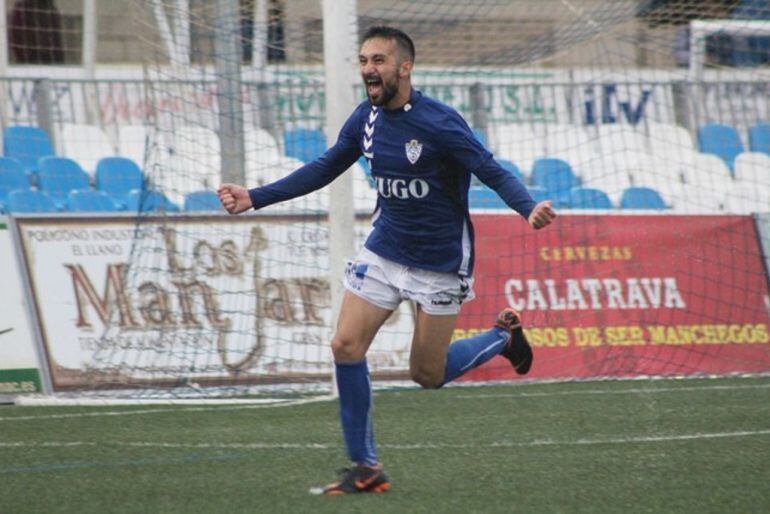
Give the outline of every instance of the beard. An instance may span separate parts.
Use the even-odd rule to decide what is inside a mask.
[[[397,94],[399,90],[397,81],[395,80],[389,83],[381,80],[375,91],[370,91],[369,84],[365,83],[367,95],[371,104],[377,106],[387,105]]]

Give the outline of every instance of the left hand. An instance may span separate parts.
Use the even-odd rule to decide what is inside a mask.
[[[538,230],[552,223],[552,221],[558,216],[553,208],[551,200],[546,200],[537,204],[528,217],[528,221],[531,227]]]

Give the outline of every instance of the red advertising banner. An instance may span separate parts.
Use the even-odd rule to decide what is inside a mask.
[[[455,336],[464,337],[491,326],[490,315],[509,305],[522,311],[526,332],[535,352],[535,364],[527,378],[571,378],[714,374],[770,371],[770,302],[767,279],[754,223],[750,216],[561,215],[555,225],[536,232],[514,215],[475,215],[474,222],[476,237],[475,289],[478,299],[464,306]],[[501,357],[463,377],[467,380],[493,380],[514,378],[513,370]]]

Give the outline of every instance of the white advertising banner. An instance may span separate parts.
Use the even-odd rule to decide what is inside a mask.
[[[455,108],[470,122],[475,118],[472,86],[479,85],[487,124],[634,124],[642,122],[678,123],[674,88],[682,89],[680,116],[686,111],[694,127],[710,121],[729,123],[742,130],[768,117],[770,106],[767,81],[757,79],[756,72],[741,70],[705,70],[702,82],[691,84],[684,69],[633,69],[581,68],[527,69],[505,68],[496,69],[455,67],[419,69],[414,78],[415,86],[426,94]],[[169,130],[176,126],[181,115],[186,123],[217,129],[217,86],[212,69],[189,69],[189,81],[150,80],[170,77],[168,70],[146,76],[144,68],[128,66],[117,67],[101,66],[94,82],[73,81],[74,71],[49,67],[37,71],[50,78],[51,96],[57,107],[58,122],[99,123],[112,137],[118,125],[152,123]],[[323,73],[319,66],[271,69],[270,102],[274,121],[284,127],[299,126],[324,127]],[[7,84],[6,115],[16,123],[33,123],[36,111],[35,80],[14,79]],[[246,124],[262,126],[258,84],[246,69],[241,97]],[[355,84],[357,96],[363,101],[363,89]]]
[[[18,226],[40,322],[54,390],[125,385],[197,383],[221,385],[327,376],[331,373],[331,311],[329,293],[329,271],[326,222],[318,218],[245,216],[186,217],[138,220],[131,218],[32,218],[19,220]],[[373,371],[406,370],[413,319],[408,304],[404,304],[380,333],[368,357]],[[369,225],[368,220],[360,225],[361,238]]]
[[[0,268],[3,272],[2,277],[2,294],[0,298],[0,394],[12,394],[30,392],[39,392],[41,388],[40,377],[34,339],[30,327],[26,300],[12,240],[7,218],[0,217]]]

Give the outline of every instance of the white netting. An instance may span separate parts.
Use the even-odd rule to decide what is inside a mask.
[[[477,220],[478,298],[460,317],[458,337],[486,327],[504,304],[518,302],[529,311],[529,326],[548,378],[717,372],[708,359],[758,362],[766,370],[770,360],[765,342],[736,356],[722,326],[764,327],[766,279],[752,224],[729,215],[766,212],[770,206],[770,93],[770,7],[767,2],[670,0],[360,1],[351,14],[358,27],[332,27],[358,35],[372,24],[391,24],[409,33],[418,48],[413,82],[419,90],[457,109],[503,165],[521,178],[536,199],[550,198],[566,216],[547,236],[518,228],[493,231],[501,222],[520,227],[483,185],[473,183],[469,202]],[[121,219],[107,229],[133,232],[124,242],[128,257],[113,278],[72,275],[91,319],[100,297],[115,293],[93,328],[99,334],[58,370],[61,387],[131,386],[133,395],[161,386],[217,385],[217,394],[265,382],[326,382],[331,372],[330,340],[332,323],[330,279],[343,262],[329,262],[328,213],[334,202],[353,201],[360,220],[352,227],[361,246],[377,198],[364,160],[353,167],[354,183],[349,199],[334,198],[325,190],[236,219],[219,212],[193,210],[195,193],[214,190],[221,181],[237,181],[251,187],[274,181],[319,155],[327,147],[322,3],[308,0],[135,1],[128,4],[143,58],[141,80],[94,86],[102,128],[120,152],[138,162],[147,180],[145,191],[132,198],[139,220]],[[404,303],[374,344],[368,360],[375,376],[407,377],[413,311]],[[92,150],[102,139],[77,126],[81,116],[70,114],[57,121],[61,141],[74,158],[85,145]],[[642,327],[615,344],[609,329]],[[596,328],[602,336],[595,349],[582,338]],[[121,99],[142,106],[120,117]],[[683,219],[682,241],[666,230]],[[351,83],[350,99],[364,99],[362,87]],[[655,331],[657,326],[674,327],[671,338]],[[665,269],[676,269],[673,293]],[[491,371],[475,378],[506,378]]]

